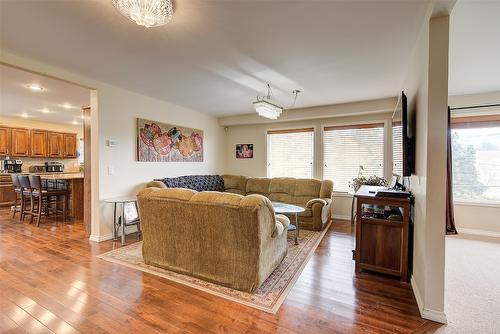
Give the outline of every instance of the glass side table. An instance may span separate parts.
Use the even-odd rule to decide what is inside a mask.
[[[126,206],[130,203],[134,203],[136,213],[138,213],[137,206],[137,200],[136,196],[126,196],[122,197],[116,197],[112,198],[104,199],[104,202],[113,204],[113,240],[117,241],[119,232],[121,228],[121,246],[125,245],[125,227],[128,226],[137,225],[139,236],[141,232],[140,227],[140,220],[138,216],[134,217],[130,212],[127,212]],[[121,204],[121,212],[119,216],[117,214],[117,208],[118,204]],[[127,218],[130,220],[127,222]]]

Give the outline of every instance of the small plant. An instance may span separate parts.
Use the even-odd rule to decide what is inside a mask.
[[[387,182],[384,178],[373,175],[369,177],[359,176],[355,178],[350,182],[349,183],[349,187],[353,189],[356,193],[359,189],[362,185],[379,186],[387,186]]]

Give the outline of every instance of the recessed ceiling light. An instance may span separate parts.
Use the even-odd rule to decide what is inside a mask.
[[[85,116],[84,115],[80,115],[79,118],[84,119],[85,119]]]
[[[48,108],[44,108],[40,110],[42,111],[40,112],[45,113],[50,113],[51,112]]]
[[[45,89],[41,86],[37,84],[33,84],[35,83],[31,84],[30,84],[26,86],[28,88],[34,91],[41,91]]]
[[[29,116],[26,112],[22,112],[24,113],[21,113],[21,117],[26,118],[30,117]]]
[[[78,125],[78,122],[75,120],[73,120],[71,124],[76,125]]]
[[[76,108],[69,103],[67,102],[61,105],[64,109],[72,109]]]

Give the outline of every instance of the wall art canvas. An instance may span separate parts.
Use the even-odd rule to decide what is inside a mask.
[[[138,136],[137,154],[139,161],[158,162],[203,162],[203,130],[196,129],[137,118]]]
[[[253,158],[253,144],[237,144],[236,147],[236,158],[238,159],[242,159]]]

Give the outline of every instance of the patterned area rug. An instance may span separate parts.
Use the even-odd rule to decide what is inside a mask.
[[[291,289],[316,248],[330,226],[329,224],[323,231],[319,231],[300,230],[299,245],[294,245],[294,238],[295,232],[288,232],[288,241],[289,247],[287,255],[282,262],[261,286],[253,293],[248,293],[233,289],[192,277],[145,264],[142,257],[142,242],[138,242],[97,256],[104,260],[122,265],[165,278],[169,280],[195,288],[220,297],[270,313],[276,313]]]

